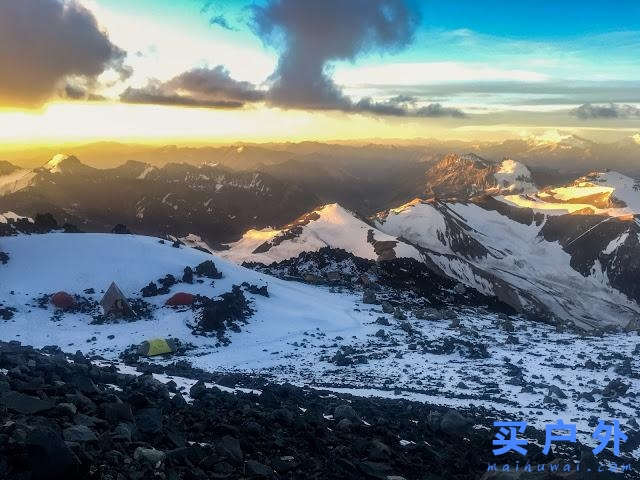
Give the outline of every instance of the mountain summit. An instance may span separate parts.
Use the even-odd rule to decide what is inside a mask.
[[[472,153],[462,155],[450,153],[426,172],[426,182],[425,195],[444,199],[451,198],[464,199],[483,194],[512,193],[531,193],[537,191],[529,170],[524,164],[507,158],[500,163],[492,162]]]

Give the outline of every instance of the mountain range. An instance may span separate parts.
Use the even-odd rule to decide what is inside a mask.
[[[640,274],[640,187],[637,181],[616,172],[596,172],[562,186],[538,190],[526,166],[512,160],[494,164],[472,154],[460,156],[451,153],[427,171],[425,194],[398,207],[384,210],[365,220],[337,205],[329,205],[306,214],[297,220],[278,229],[251,230],[221,254],[233,260],[269,264],[326,246],[343,249],[363,258],[409,257],[420,258],[443,276],[455,279],[487,295],[495,295],[516,310],[546,321],[564,321],[588,329],[611,325],[634,325],[640,313],[640,292],[634,279]],[[385,250],[375,244],[388,246]]]
[[[634,280],[640,272],[640,183],[630,177],[614,171],[593,172],[560,185],[537,186],[534,173],[522,163],[509,158],[496,163],[474,154],[447,154],[435,163],[404,159],[397,168],[400,174],[393,176],[393,165],[382,162],[368,166],[364,159],[354,159],[347,169],[326,161],[321,168],[305,168],[294,160],[254,170],[237,171],[218,164],[169,163],[160,167],[133,161],[108,169],[91,168],[72,156],[57,155],[41,167],[28,171],[3,162],[0,178],[0,212],[12,212],[30,218],[47,211],[61,224],[72,224],[83,231],[108,231],[122,223],[133,232],[170,237],[218,253],[237,263],[278,263],[326,247],[340,249],[363,259],[382,261],[407,257],[424,263],[440,276],[455,280],[485,295],[495,296],[515,310],[545,321],[571,323],[585,329],[633,325],[640,313],[640,289]],[[367,205],[362,213],[352,205]]]
[[[51,424],[62,431],[58,444],[85,459],[85,451],[130,471],[141,466],[141,454],[151,455],[148,473],[182,461],[185,473],[197,468],[214,475],[274,478],[273,471],[305,478],[318,472],[306,458],[290,435],[293,431],[310,452],[319,450],[308,434],[323,436],[332,464],[336,453],[352,447],[349,462],[338,458],[335,471],[350,478],[414,478],[424,477],[423,458],[434,458],[434,439],[460,446],[454,455],[475,460],[471,464],[438,460],[437,474],[468,479],[470,468],[482,475],[491,447],[494,419],[526,418],[528,425],[521,437],[539,449],[547,426],[559,418],[571,419],[580,438],[591,439],[596,418],[617,418],[628,437],[618,456],[604,450],[601,464],[626,463],[638,470],[638,335],[640,328],[640,184],[630,176],[614,171],[585,172],[558,183],[541,182],[533,169],[513,158],[494,162],[475,153],[448,153],[437,159],[404,159],[395,170],[383,160],[367,169],[365,160],[321,162],[296,176],[296,162],[270,165],[290,177],[285,180],[260,168],[237,171],[221,164],[170,163],[158,165],[133,161],[99,170],[69,155],[56,155],[34,170],[0,163],[0,410],[9,414],[0,451],[23,452],[0,464],[0,471],[23,471],[36,434],[50,440]],[[553,452],[574,463],[575,449]],[[579,459],[585,465],[594,458],[583,447]],[[115,293],[124,309],[103,300]],[[208,429],[223,437],[212,445]],[[133,459],[113,454],[115,445]],[[564,176],[552,171],[547,179]]]

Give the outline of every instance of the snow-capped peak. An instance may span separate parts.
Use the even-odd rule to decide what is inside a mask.
[[[61,168],[61,164],[72,157],[66,154],[59,153],[53,156],[51,160],[45,164],[42,168],[52,173],[61,173],[62,169]]]
[[[82,163],[78,158],[72,155],[64,154],[56,154],[44,165],[40,169],[36,169],[36,171],[47,172],[54,174],[86,174],[95,171],[95,169]]]
[[[537,188],[533,182],[530,170],[523,164],[517,161],[510,159],[504,159],[500,165],[494,176],[497,182],[497,188],[502,192],[507,191],[528,194],[537,192]]]
[[[324,247],[341,248],[361,258],[374,259],[397,257],[421,258],[419,252],[413,247],[389,235],[383,233],[360,219],[357,215],[334,202],[302,215],[294,222],[279,228],[269,228],[247,231],[240,240],[229,245],[229,249],[218,253],[222,256],[239,263],[247,261],[267,264],[295,257],[303,252],[316,251]]]

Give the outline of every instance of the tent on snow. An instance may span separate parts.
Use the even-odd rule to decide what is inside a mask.
[[[159,355],[175,353],[177,351],[179,344],[178,340],[174,339],[157,338],[144,341],[138,347],[138,354],[141,356],[147,356],[147,357]]]
[[[168,299],[165,304],[169,306],[187,306],[193,304],[195,299],[194,295],[188,293],[182,292],[178,292]]]
[[[50,300],[53,305],[58,308],[64,310],[71,308],[75,303],[75,298],[68,293],[63,291],[59,291],[51,296]]]
[[[117,317],[126,318],[135,317],[135,313],[131,307],[125,296],[116,284],[112,282],[100,303],[103,308],[105,315],[111,315]]]

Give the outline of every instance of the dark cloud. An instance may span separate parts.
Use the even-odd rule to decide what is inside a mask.
[[[390,99],[385,102],[375,102],[367,97],[353,104],[350,111],[359,112],[367,112],[381,115],[396,116],[436,117],[448,117],[461,118],[465,117],[465,112],[456,108],[444,107],[438,103],[432,103],[422,107],[416,108],[410,107],[418,101],[412,97],[398,96]]]
[[[595,105],[588,103],[586,103],[570,111],[570,114],[582,119],[615,119],[635,117],[635,118],[640,117],[640,109],[632,105],[622,105],[611,103],[604,105]]]
[[[262,101],[265,93],[256,89],[254,85],[248,82],[234,80],[223,66],[218,66],[212,69],[208,68],[196,68],[183,73],[166,82],[155,80],[150,81],[144,88],[127,88],[120,96],[121,101],[128,103],[143,103],[200,107],[215,108],[240,108],[246,103]]]
[[[267,98],[271,104],[288,108],[327,109],[350,111],[365,111],[394,115],[401,114],[389,104],[380,104],[365,98],[355,104],[332,80],[329,70],[330,61],[353,60],[360,54],[372,51],[389,51],[401,49],[411,42],[418,23],[418,12],[405,0],[269,0],[266,4],[252,6],[252,28],[264,41],[277,47],[281,51],[277,67],[270,79],[271,83]]]
[[[89,88],[82,86],[74,84],[67,83],[64,88],[60,93],[60,97],[72,100],[95,101],[101,101],[105,100],[105,97],[91,92]]]
[[[399,106],[398,104],[390,102],[374,102],[370,97],[366,97],[350,105],[349,111],[376,113],[380,115],[403,116],[407,115],[407,109],[403,106]]]
[[[125,103],[144,104],[166,105],[196,107],[217,108],[239,108],[243,106],[242,102],[208,100],[198,99],[173,93],[169,93],[157,88],[150,82],[146,87],[137,89],[137,88],[128,87],[120,96],[120,100]]]
[[[255,86],[250,82],[234,80],[230,75],[230,72],[221,65],[211,68],[195,68],[179,75],[165,83],[167,87],[174,90],[186,91],[195,96],[243,102],[254,102],[264,100],[264,92],[257,90]]]
[[[65,97],[69,99],[78,100],[86,98],[87,94],[86,90],[83,88],[75,85],[67,84],[64,89],[64,93]]]
[[[425,117],[444,117],[448,116],[456,118],[460,118],[465,117],[464,111],[454,108],[444,107],[439,103],[432,103],[428,105],[420,108],[414,111],[416,116]]]
[[[414,105],[418,100],[417,98],[413,96],[400,94],[393,97],[388,100],[388,102],[397,105]]]
[[[36,107],[42,104],[63,87],[66,76],[82,77],[88,81],[94,80],[107,69],[116,69],[124,79],[131,74],[131,70],[123,65],[126,53],[111,42],[105,32],[100,30],[92,13],[74,0],[0,0],[0,65],[0,106]]]

